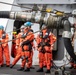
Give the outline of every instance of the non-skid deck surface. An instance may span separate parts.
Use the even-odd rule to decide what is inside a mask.
[[[3,66],[5,67],[0,67],[0,75],[45,75],[45,72],[39,73],[36,72],[36,71],[38,68],[38,66],[35,66],[35,69],[31,69],[30,72],[17,71],[17,69],[21,68],[19,67],[21,66],[18,65],[14,66],[11,70],[9,67]]]
[[[31,71],[29,72],[18,71],[16,70],[20,68],[20,65],[18,65],[14,66],[11,70],[9,67],[3,66],[5,67],[0,67],[0,75],[47,75],[45,74],[46,68],[44,68],[44,72],[36,72],[36,71],[39,67],[38,66],[34,66],[35,68],[36,69],[31,69]],[[66,71],[70,71],[71,73],[71,75],[76,75],[76,69],[71,69],[71,70],[67,68]],[[49,75],[51,75],[50,73]]]

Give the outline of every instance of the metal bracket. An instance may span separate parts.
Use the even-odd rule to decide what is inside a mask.
[[[40,30],[43,24],[43,19],[45,16],[46,12],[43,11],[46,10],[47,5],[46,4],[44,5],[43,6],[41,14],[42,12],[41,16],[40,21]]]

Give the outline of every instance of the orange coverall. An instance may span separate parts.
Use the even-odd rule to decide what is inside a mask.
[[[0,38],[2,38],[2,40],[0,40],[1,43],[3,43],[5,44],[1,44],[0,47],[0,65],[3,65],[4,62],[3,59],[4,61],[3,56],[4,54],[6,61],[6,65],[9,66],[10,64],[10,59],[9,50],[8,41],[9,39],[8,34],[4,34],[6,35],[4,37],[1,30],[0,31]],[[5,42],[6,42],[7,43],[5,43]]]
[[[16,58],[15,56],[13,63],[12,61],[12,65],[15,65],[21,57],[22,55],[22,49],[20,44],[23,42],[23,38],[21,38],[22,34],[23,33],[19,33],[17,36],[18,39],[16,41],[16,45],[18,48],[17,49],[17,53]]]
[[[39,54],[39,64],[40,68],[43,68],[44,64],[44,60],[46,63],[47,70],[50,70],[50,68],[52,65],[51,61],[52,59],[52,54],[51,45],[54,44],[55,40],[56,42],[56,37],[51,33],[49,33],[48,37],[45,39],[42,38],[38,35],[36,39],[36,41],[38,45],[43,41],[45,43],[45,47],[44,45],[42,49],[42,47],[41,44],[38,48]],[[47,32],[47,29],[43,30],[42,29],[43,36],[45,36]],[[44,52],[41,51],[43,50]]]
[[[27,42],[29,43],[25,44],[24,43],[23,50],[24,48],[23,55],[25,58],[23,62],[25,62],[27,68],[30,68],[31,67],[32,55],[31,56],[32,52],[31,54],[32,48],[34,37],[34,35],[31,31],[27,30],[29,31],[25,31],[29,33],[26,35],[29,35],[25,37],[24,42],[28,41]],[[28,59],[28,63],[27,61]],[[27,58],[27,59],[26,60],[26,58]]]

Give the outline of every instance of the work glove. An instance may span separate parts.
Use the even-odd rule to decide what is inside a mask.
[[[19,46],[17,44],[15,48],[18,49]]]
[[[53,49],[54,44],[52,44],[50,48],[50,50],[54,50]]]
[[[20,46],[22,46],[23,42],[22,43],[21,41]]]
[[[2,38],[0,38],[0,40],[1,42]]]

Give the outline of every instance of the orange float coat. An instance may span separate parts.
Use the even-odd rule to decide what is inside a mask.
[[[12,65],[15,65],[21,57],[22,55],[22,50],[21,43],[23,42],[23,38],[20,37],[24,34],[20,32],[17,36],[16,43],[16,45],[17,49],[16,47],[17,52],[16,57],[15,56],[13,63],[12,61]]]
[[[3,59],[4,61],[3,56],[4,54],[6,61],[6,65],[9,66],[10,64],[10,59],[9,50],[8,41],[9,39],[8,34],[4,34],[3,36],[3,32],[4,31],[0,30],[0,39],[1,37],[0,42],[2,43],[4,43],[0,45],[0,65],[3,65],[4,62]]]
[[[34,34],[29,30],[28,30],[24,33],[27,33],[27,35],[24,39],[23,44],[23,48],[22,49],[24,54],[22,55],[26,58],[24,60],[27,68],[30,68],[32,66],[30,65],[32,60],[32,54],[31,56],[32,52],[31,54],[32,50],[32,47],[34,38]]]
[[[40,33],[42,33],[42,36],[39,34],[36,39],[37,44],[38,44],[39,58],[39,64],[40,68],[43,68],[44,64],[44,60],[46,63],[47,70],[50,70],[51,65],[52,67],[52,61],[51,63],[52,58],[52,54],[51,45],[54,44],[55,40],[56,42],[56,37],[50,32],[49,34],[46,28],[45,30],[44,30]],[[46,35],[47,34],[49,35]]]

